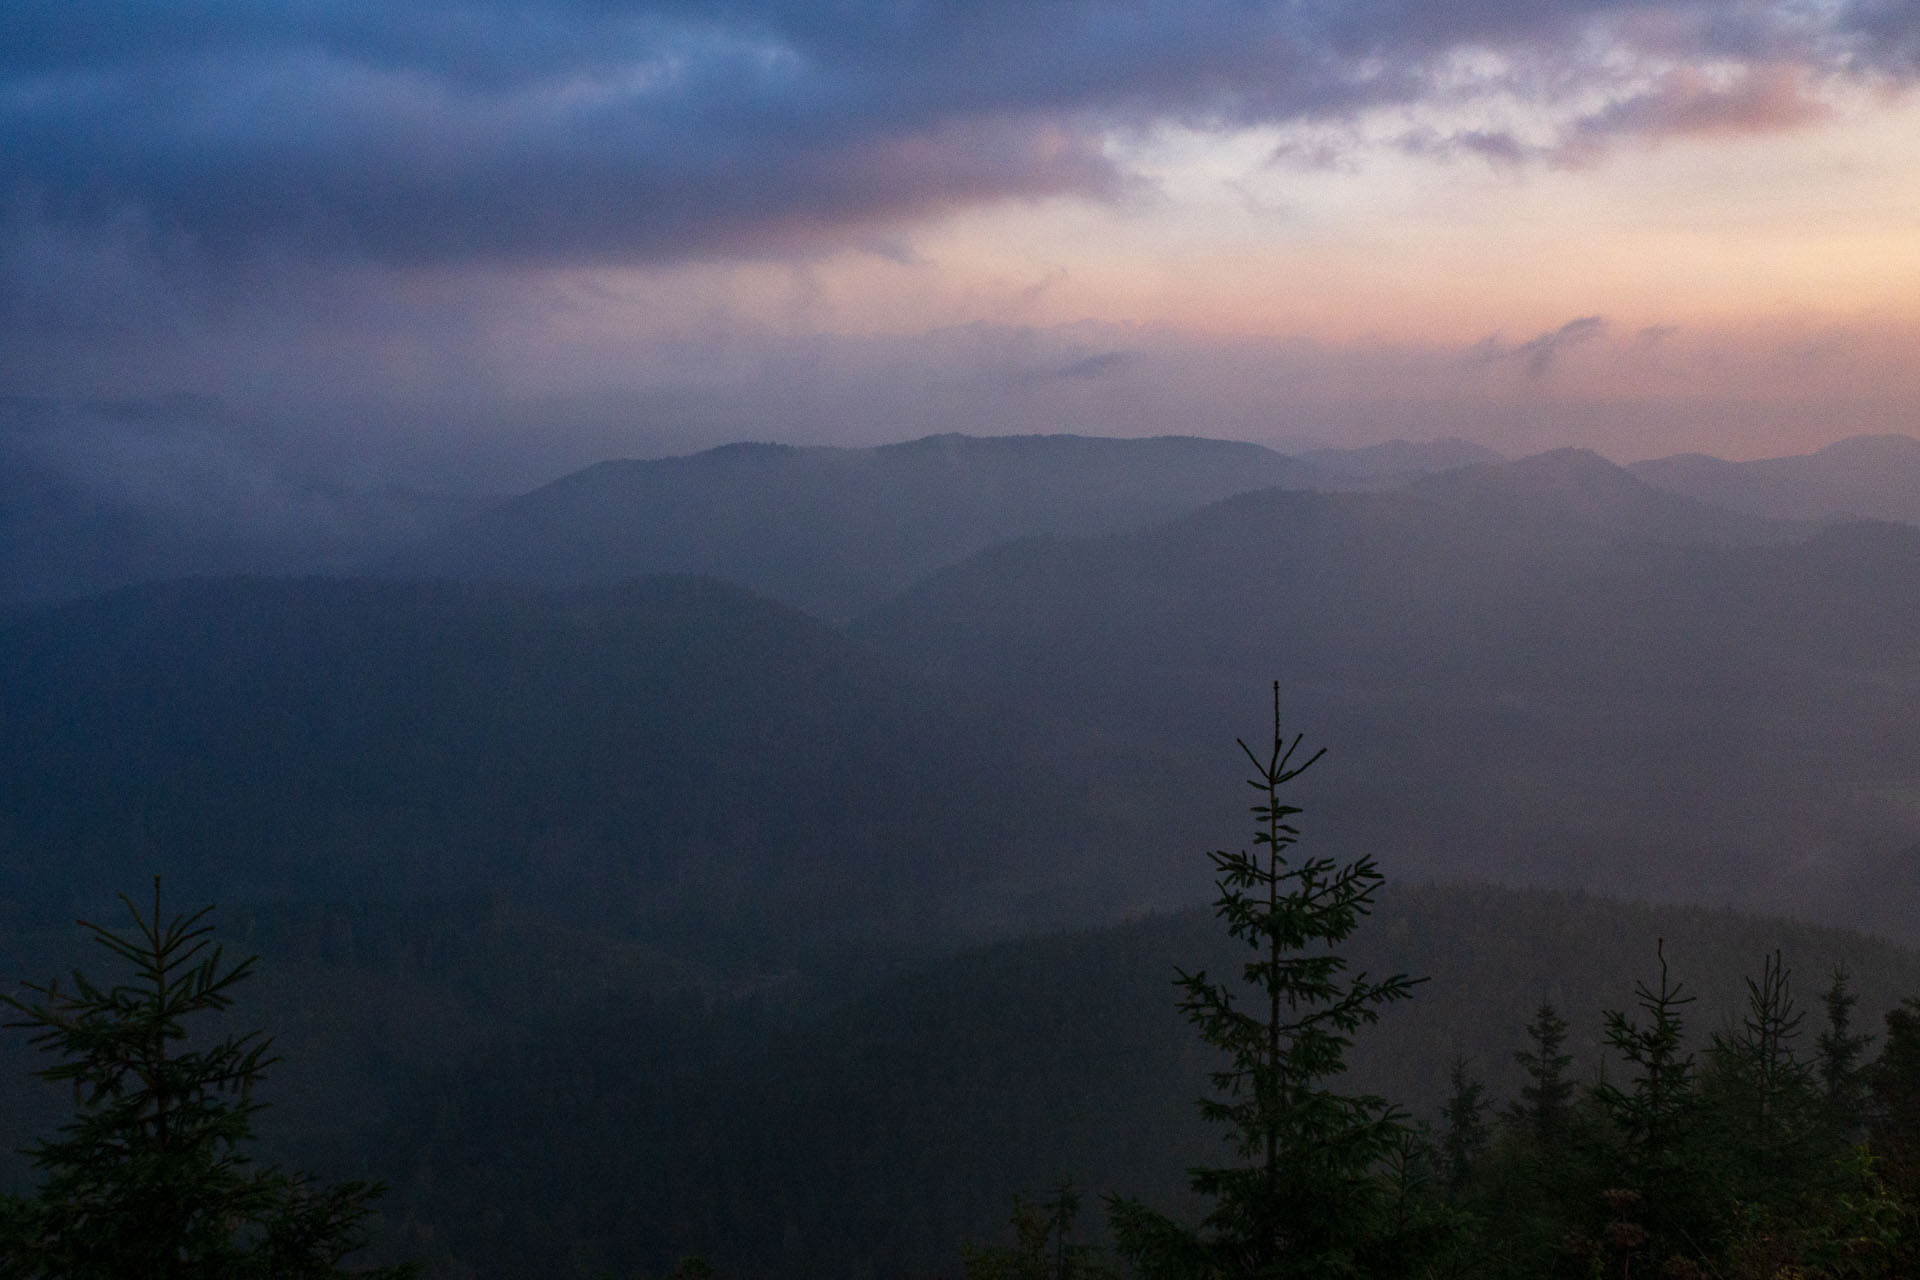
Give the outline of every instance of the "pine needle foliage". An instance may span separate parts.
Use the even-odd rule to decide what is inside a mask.
[[[1626,1064],[1625,1087],[1604,1081],[1592,1086],[1591,1098],[1607,1121],[1618,1147],[1610,1159],[1616,1219],[1637,1222],[1641,1236],[1633,1245],[1657,1260],[1697,1257],[1709,1243],[1709,1234],[1723,1207],[1712,1185],[1716,1156],[1707,1141],[1706,1110],[1698,1088],[1695,1057],[1685,1050],[1684,1010],[1696,999],[1671,975],[1662,940],[1656,944],[1657,982],[1638,981],[1633,991],[1644,1022],[1614,1009],[1605,1013],[1606,1041]],[[1607,1232],[1619,1243],[1619,1232]]]
[[[1492,1130],[1487,1118],[1489,1105],[1485,1084],[1469,1077],[1467,1059],[1457,1056],[1449,1067],[1449,1097],[1442,1110],[1443,1131],[1441,1149],[1449,1187],[1456,1192],[1465,1187],[1490,1145]]]
[[[1014,1246],[968,1246],[963,1249],[964,1280],[1120,1280],[1120,1272],[1107,1252],[1096,1245],[1072,1242],[1070,1238],[1082,1198],[1069,1181],[1061,1181],[1050,1200],[1035,1202],[1016,1197],[1011,1223],[1017,1240]]]
[[[1861,1119],[1868,1112],[1868,1092],[1864,1056],[1874,1041],[1874,1036],[1852,1032],[1853,1012],[1859,1000],[1845,966],[1835,968],[1828,988],[1822,999],[1828,1022],[1817,1038],[1817,1070],[1829,1140],[1844,1149],[1853,1145],[1860,1137]]]
[[[1517,1102],[1510,1107],[1506,1118],[1532,1136],[1536,1152],[1543,1157],[1555,1149],[1575,1100],[1575,1087],[1569,1075],[1573,1057],[1563,1050],[1570,1027],[1550,1002],[1543,999],[1525,1032],[1532,1047],[1514,1052],[1513,1058],[1523,1069],[1526,1079]]]
[[[1411,996],[1416,981],[1401,973],[1379,980],[1353,973],[1338,950],[1370,912],[1384,878],[1370,857],[1347,862],[1294,855],[1299,808],[1282,800],[1281,790],[1323,757],[1323,750],[1296,762],[1302,738],[1282,736],[1276,682],[1272,741],[1264,753],[1239,742],[1254,769],[1255,851],[1211,853],[1219,893],[1214,912],[1251,952],[1236,982],[1217,981],[1204,971],[1178,971],[1179,1007],[1223,1062],[1211,1078],[1218,1095],[1200,1101],[1203,1116],[1223,1127],[1241,1164],[1189,1170],[1190,1186],[1215,1204],[1198,1231],[1127,1200],[1110,1205],[1117,1246],[1144,1280],[1179,1277],[1335,1277],[1391,1274],[1399,1269],[1413,1232],[1405,1207],[1396,1203],[1389,1167],[1409,1132],[1403,1113],[1379,1096],[1341,1094],[1327,1085],[1342,1072],[1355,1032],[1376,1020],[1384,1006]]]
[[[1794,1051],[1805,1016],[1794,1006],[1789,972],[1778,950],[1765,957],[1760,978],[1747,977],[1748,1008],[1738,1025],[1712,1036],[1707,1054],[1706,1093],[1716,1112],[1718,1134],[1725,1149],[1743,1152],[1725,1179],[1743,1202],[1786,1200],[1819,1164],[1821,1101],[1814,1069]]]
[[[376,1186],[355,1182],[326,1186],[252,1162],[246,1150],[261,1103],[254,1095],[273,1058],[270,1041],[258,1031],[195,1043],[189,1024],[232,1008],[234,988],[254,973],[253,957],[229,964],[211,937],[210,908],[166,919],[156,877],[151,915],[123,895],[133,926],[122,933],[82,920],[92,939],[133,970],[130,982],[102,987],[75,969],[70,984],[26,985],[29,1000],[0,996],[17,1017],[5,1026],[29,1033],[31,1043],[59,1059],[36,1074],[73,1089],[77,1114],[52,1137],[25,1151],[43,1177],[36,1197],[0,1197],[0,1275],[16,1280],[305,1280],[349,1275],[339,1264],[363,1245]],[[393,1280],[413,1274],[409,1267],[363,1273]]]

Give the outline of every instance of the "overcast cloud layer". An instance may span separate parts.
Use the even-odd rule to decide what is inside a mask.
[[[583,263],[747,251],[819,242],[847,229],[981,201],[1071,193],[1104,200],[1126,192],[1132,177],[1108,140],[1164,121],[1206,127],[1344,119],[1381,104],[1419,104],[1454,114],[1404,136],[1409,149],[1467,149],[1497,158],[1576,163],[1621,136],[1785,128],[1819,117],[1826,87],[1905,82],[1920,60],[1920,8],[1905,0],[1742,0],[1631,4],[1608,0],[1205,0],[619,4],[601,0],[460,3],[249,0],[12,0],[0,9],[0,235],[111,226],[163,251],[221,259],[269,250],[401,264],[490,261]],[[1526,128],[1458,113],[1493,98],[1528,107]]]

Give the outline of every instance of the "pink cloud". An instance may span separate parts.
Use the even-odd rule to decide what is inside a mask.
[[[1680,66],[1665,73],[1644,93],[1625,99],[1577,122],[1556,156],[1563,163],[1579,164],[1593,159],[1611,143],[1625,138],[1654,143],[1672,137],[1695,136],[1716,137],[1784,131],[1818,122],[1832,115],[1831,107],[1816,94],[1806,68],[1783,62],[1743,67],[1729,79],[1718,78],[1695,66]]]

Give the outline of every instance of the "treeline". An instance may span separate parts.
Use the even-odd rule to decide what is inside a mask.
[[[1106,1205],[1117,1250],[1088,1242],[1081,1194],[1067,1181],[1044,1199],[1014,1199],[1011,1243],[976,1244],[965,1251],[965,1280],[1169,1280],[1174,1277],[1351,1275],[1483,1280],[1657,1276],[1672,1280],[1862,1280],[1920,1275],[1920,999],[1888,1012],[1883,1037],[1856,1030],[1856,997],[1844,968],[1832,973],[1815,1031],[1777,953],[1748,982],[1745,1016],[1689,1052],[1685,1013],[1694,1000],[1657,950],[1657,976],[1634,985],[1635,1009],[1605,1014],[1607,1057],[1590,1080],[1575,1078],[1567,1023],[1551,1002],[1542,1001],[1514,1058],[1526,1082],[1501,1106],[1459,1058],[1450,1066],[1450,1094],[1437,1124],[1412,1126],[1379,1097],[1340,1095],[1302,1074],[1272,1088],[1229,1088],[1231,1104],[1202,1103],[1211,1116],[1232,1118],[1246,1133],[1294,1125],[1293,1143],[1267,1156],[1280,1192],[1268,1202],[1243,1194],[1193,1227],[1150,1214],[1162,1238],[1141,1234],[1137,1203],[1110,1196]],[[1253,1142],[1239,1167],[1192,1170],[1196,1192],[1259,1180],[1263,1165]],[[1304,1175],[1319,1173],[1341,1191],[1310,1190]],[[1366,1117],[1370,1130],[1336,1119],[1343,1112]],[[1322,1128],[1300,1127],[1318,1109]]]
[[[1482,1280],[1656,1276],[1671,1280],[1862,1280],[1920,1275],[1920,1000],[1910,999],[1888,1013],[1880,1037],[1856,1028],[1857,999],[1844,968],[1833,972],[1812,1024],[1777,953],[1747,983],[1747,1010],[1737,1024],[1712,1034],[1701,1052],[1688,1051],[1686,1016],[1695,1000],[1657,951],[1655,977],[1635,985],[1635,1009],[1605,1014],[1607,1057],[1590,1079],[1576,1079],[1567,1019],[1543,1000],[1513,1056],[1525,1079],[1514,1098],[1500,1105],[1460,1058],[1450,1065],[1450,1095],[1436,1123],[1409,1127],[1369,1170],[1376,1201],[1348,1231],[1392,1244],[1354,1274]],[[1284,1233],[1275,1241],[1279,1267],[1204,1271],[1098,1246],[1081,1218],[1084,1196],[1063,1182],[1045,1199],[1015,1198],[1011,1243],[976,1244],[965,1251],[965,1280],[1119,1280],[1119,1276],[1309,1274]],[[1128,1202],[1108,1201],[1124,1243]]]
[[[1461,1061],[1453,1064],[1450,1100],[1420,1152],[1418,1175],[1429,1205],[1446,1223],[1445,1244],[1425,1270],[1435,1276],[1862,1277],[1912,1275],[1920,1261],[1920,1002],[1909,1000],[1888,1014],[1879,1040],[1856,1029],[1854,995],[1844,969],[1831,975],[1816,1030],[1793,992],[1791,974],[1774,955],[1747,982],[1747,1008],[1737,1024],[1711,1034],[1703,1051],[1689,1051],[1686,1022],[1694,998],[1661,955],[1654,976],[1636,985],[1634,1007],[1605,1017],[1606,1058],[1591,1080],[1573,1078],[1567,1022],[1543,1001],[1515,1058],[1525,1075],[1517,1096],[1499,1109]]]
[[[1373,913],[1384,877],[1372,861],[1297,853],[1296,807],[1281,793],[1321,758],[1282,734],[1277,681],[1271,747],[1258,753],[1242,741],[1259,792],[1252,852],[1214,851],[1217,920],[1239,945],[1239,962],[1219,971],[1177,969],[1180,1009],[1215,1059],[1198,1111],[1225,1139],[1226,1159],[1189,1168],[1188,1189],[1203,1209],[1170,1216],[1123,1194],[1105,1201],[1113,1252],[1068,1246],[1079,1201],[1066,1184],[1045,1204],[1016,1203],[1014,1245],[969,1250],[967,1280],[1320,1280],[1341,1277],[1502,1280],[1657,1275],[1666,1280],[1909,1277],[1920,1267],[1920,1000],[1909,998],[1888,1013],[1879,1054],[1854,1024],[1858,997],[1840,968],[1823,994],[1824,1024],[1811,1040],[1780,951],[1747,979],[1744,1011],[1694,1051],[1685,1022],[1693,997],[1655,944],[1656,974],[1634,984],[1632,1008],[1606,1011],[1601,1069],[1585,1083],[1574,1079],[1566,1019],[1543,999],[1514,1055],[1526,1081],[1500,1113],[1457,1057],[1440,1128],[1418,1126],[1386,1096],[1354,1091],[1345,1076],[1357,1034],[1415,996],[1421,980],[1399,971],[1353,969],[1347,945]]]

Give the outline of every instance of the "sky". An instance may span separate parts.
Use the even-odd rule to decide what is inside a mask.
[[[1295,446],[1461,435],[1513,454],[1583,444],[1622,461],[1695,450],[1746,458],[1805,451],[1851,433],[1920,430],[1920,8],[1913,0],[980,0],[737,0],[636,4],[608,0],[6,0],[0,22],[0,433],[72,468],[95,466],[130,432],[144,449],[229,449],[353,481],[520,488],[606,456],[654,456],[739,438],[863,444],[945,431],[1210,434]]]

